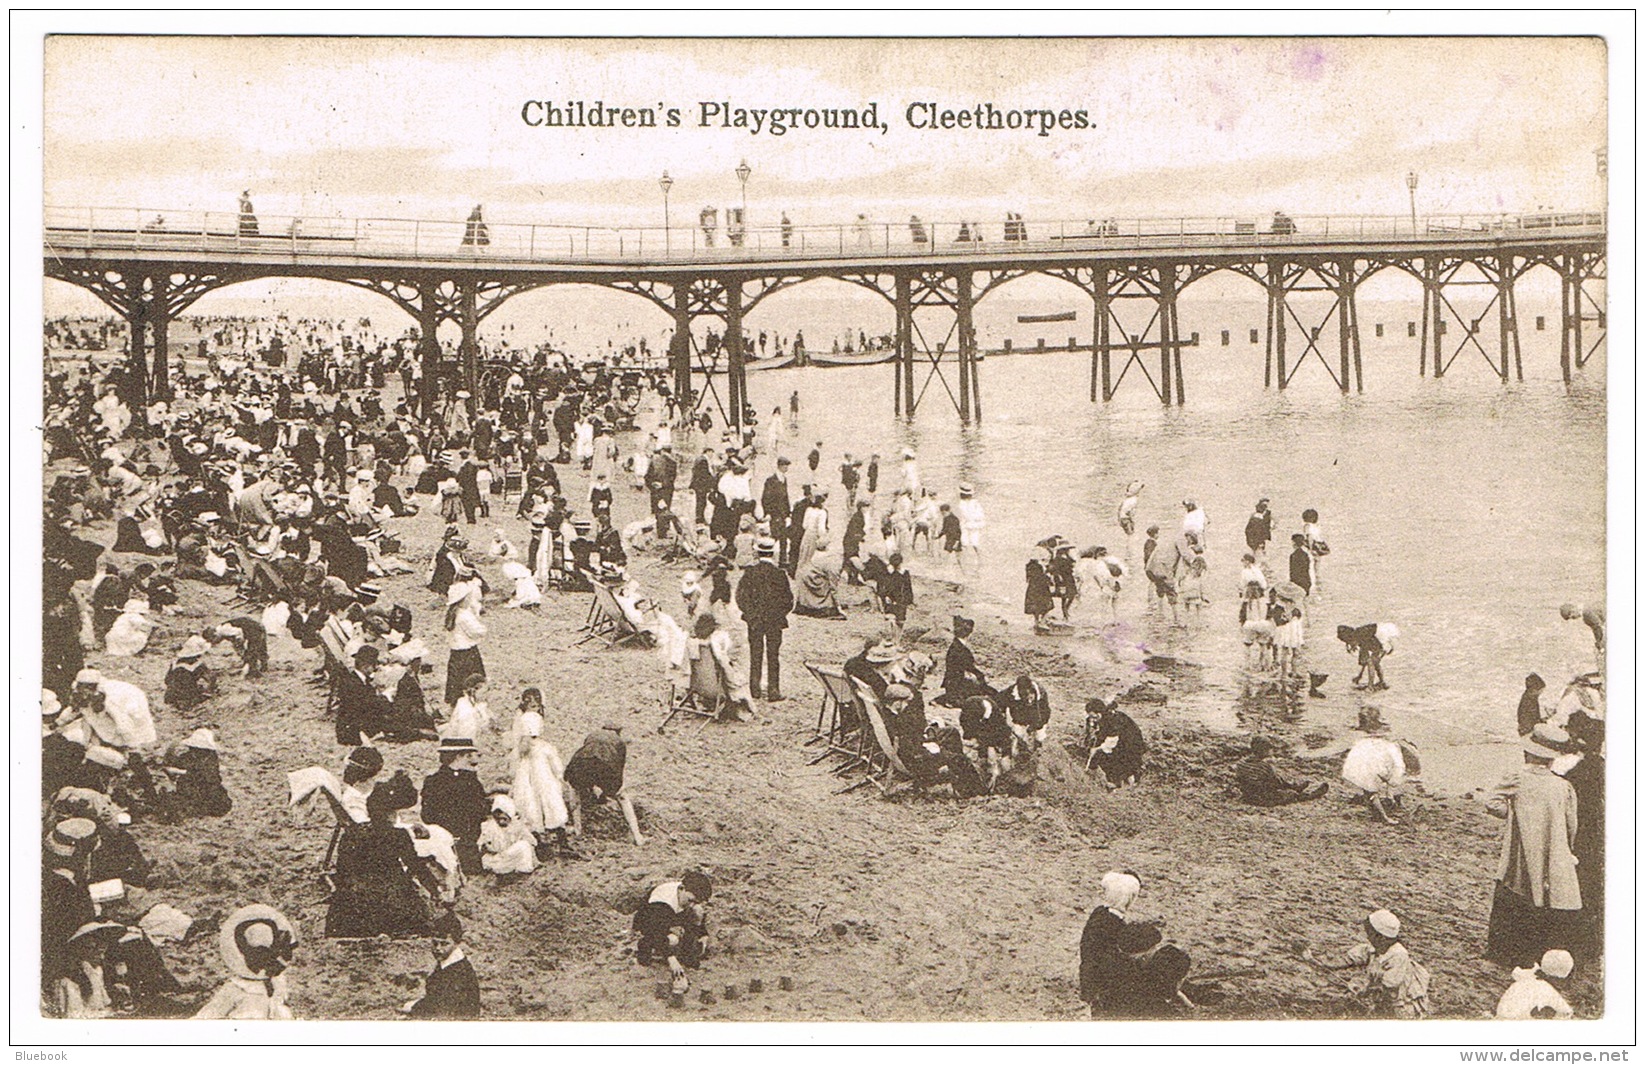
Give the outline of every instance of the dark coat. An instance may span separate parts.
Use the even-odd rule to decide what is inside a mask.
[[[794,601],[789,577],[782,569],[768,560],[761,560],[745,570],[735,592],[737,604],[750,631],[785,630]]]
[[[694,462],[691,476],[690,487],[694,493],[705,493],[713,490],[715,486],[715,480],[712,466],[707,456],[700,456]]]
[[[983,679],[972,650],[963,640],[956,638],[950,644],[946,652],[943,685],[945,694],[969,695]]]
[[[330,900],[325,933],[328,937],[372,937],[383,933],[395,938],[429,935],[430,911],[425,896],[418,890],[417,881],[434,890],[438,885],[423,859],[418,858],[410,835],[404,829],[385,824],[366,823],[346,826],[340,841],[336,861],[337,888]]]
[[[774,521],[779,519],[785,523],[789,517],[792,509],[789,497],[788,485],[786,479],[776,474],[772,474],[766,480],[762,489],[761,506],[766,516]]]
[[[335,736],[338,743],[354,747],[360,743],[362,733],[375,735],[383,730],[383,722],[392,710],[388,700],[373,688],[357,671],[351,669],[341,673],[337,680]]]
[[[470,961],[465,957],[450,965],[437,968],[426,977],[423,997],[415,1003],[408,1013],[409,1017],[421,1019],[446,1018],[471,1018],[480,1016],[480,990],[476,974]]]
[[[653,492],[669,495],[674,490],[678,468],[676,460],[669,453],[659,452],[651,460],[647,473],[647,483]]]
[[[449,766],[444,766],[424,779],[422,793],[422,818],[425,823],[445,827],[459,842],[473,842],[478,840],[482,824],[489,814],[489,800],[485,789],[473,771],[457,771]]]

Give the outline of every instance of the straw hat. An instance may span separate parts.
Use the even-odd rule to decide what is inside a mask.
[[[466,599],[471,591],[471,585],[467,582],[453,582],[448,589],[447,596],[447,606],[454,606]]]
[[[962,483],[958,486],[959,497],[963,498],[971,498],[974,494],[974,486],[968,482]]]
[[[189,734],[181,743],[183,747],[203,750],[218,751],[214,734],[210,728],[202,727]]]
[[[210,645],[203,637],[196,635],[188,637],[177,655],[180,660],[190,660],[200,658],[209,651]]]
[[[232,975],[246,979],[266,979],[280,974],[286,968],[297,941],[295,931],[290,921],[278,910],[263,904],[251,904],[234,911],[222,924],[219,935],[220,952],[226,966]]]
[[[864,657],[867,662],[878,665],[891,663],[901,657],[901,652],[894,643],[888,640],[883,641],[866,651]]]
[[[1536,725],[1530,734],[1523,739],[1522,748],[1525,753],[1538,757],[1551,760],[1572,749],[1569,735],[1565,730],[1545,721]]]
[[[84,847],[88,845],[96,830],[96,824],[87,818],[69,818],[57,824],[53,829],[47,840],[47,847],[51,853],[59,857],[68,858],[74,857]]]

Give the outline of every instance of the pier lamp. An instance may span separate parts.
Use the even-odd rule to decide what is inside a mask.
[[[1411,219],[1413,227],[1413,236],[1416,236],[1417,226],[1415,203],[1415,192],[1418,186],[1419,177],[1415,171],[1409,171],[1406,177],[1406,182],[1409,191]]]
[[[746,225],[746,193],[747,183],[752,171],[745,158],[734,171],[741,185],[742,205]]]
[[[664,197],[665,205],[665,255],[669,253],[670,229],[669,210],[668,203],[669,193],[674,183],[666,168],[658,183]]]

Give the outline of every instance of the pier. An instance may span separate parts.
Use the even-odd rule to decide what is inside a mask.
[[[1266,294],[1264,385],[1284,390],[1306,366],[1318,364],[1344,394],[1364,390],[1356,293],[1368,279],[1389,269],[1408,275],[1422,286],[1417,372],[1442,378],[1460,356],[1477,353],[1503,383],[1523,379],[1514,289],[1527,272],[1546,267],[1560,278],[1561,372],[1567,385],[1605,341],[1606,217],[1584,212],[1413,217],[1347,216],[1151,218],[1093,221],[1019,220],[1007,226],[959,222],[653,228],[487,223],[481,245],[463,220],[244,218],[234,213],[47,206],[45,213],[44,274],[94,292],[129,324],[136,403],[170,395],[167,325],[203,295],[230,285],[267,278],[322,279],[369,290],[396,304],[418,323],[425,381],[439,381],[438,326],[449,321],[461,331],[459,380],[443,386],[478,394],[478,326],[510,297],[557,284],[596,284],[648,300],[673,319],[672,388],[697,406],[713,400],[728,423],[741,426],[747,396],[743,320],[763,299],[818,277],[846,281],[882,295],[896,311],[892,407],[897,416],[913,416],[929,396],[947,398],[964,423],[982,417],[983,392],[973,314],[978,303],[1012,281],[1037,273],[1076,287],[1092,305],[1090,399],[1109,401],[1133,372],[1163,404],[1186,403],[1180,329],[1178,301],[1193,285],[1222,270],[1248,279]],[[1477,320],[1461,315],[1450,299],[1461,286],[1490,286],[1491,299]],[[722,323],[724,343],[711,354],[696,344],[691,327],[702,318]],[[1291,296],[1319,292],[1330,299],[1322,316],[1304,318]],[[947,333],[928,337],[915,318],[921,310],[940,314]],[[420,398],[431,406],[439,386]]]

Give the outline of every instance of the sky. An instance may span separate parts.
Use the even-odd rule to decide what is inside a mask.
[[[734,169],[747,160],[749,222],[843,223],[864,212],[873,220],[976,218],[994,222],[1010,209],[1031,219],[1196,215],[1408,214],[1407,171],[1417,172],[1420,214],[1519,212],[1546,206],[1595,209],[1604,201],[1593,154],[1605,138],[1605,42],[1595,38],[1446,38],[939,40],[576,40],[110,37],[57,36],[46,40],[44,194],[51,207],[119,206],[169,213],[233,209],[238,191],[249,188],[261,216],[460,219],[482,201],[489,221],[660,227],[664,214],[658,176],[670,172],[669,220],[680,227],[705,205],[734,206],[741,196]],[[794,130],[781,137],[696,125],[702,100],[749,108],[876,106],[887,131]],[[903,116],[912,102],[955,108],[1085,110],[1090,128],[1050,133],[913,130]],[[549,129],[526,126],[520,112],[526,100],[681,108],[681,129]]]

